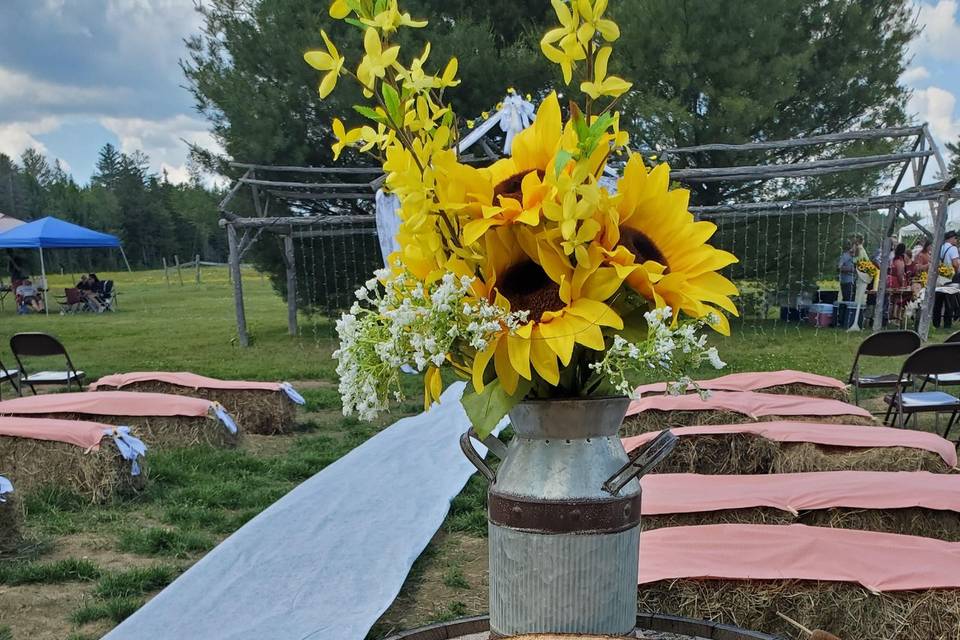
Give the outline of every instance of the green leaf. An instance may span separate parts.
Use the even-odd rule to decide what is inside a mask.
[[[364,24],[355,18],[345,18],[344,21],[360,29],[365,31],[367,29],[367,25]]]
[[[363,9],[361,3],[356,0],[346,0],[347,6],[354,11],[359,15],[363,15]]]
[[[561,171],[572,158],[573,160],[573,154],[568,151],[564,150],[560,150],[557,154],[555,158],[555,174],[559,174]]]
[[[373,109],[362,105],[353,105],[353,109],[365,117],[378,123],[386,124],[386,118],[381,114],[377,112]]]
[[[473,428],[480,439],[486,438],[506,414],[525,397],[531,386],[531,382],[521,378],[513,395],[507,395],[498,378],[486,385],[481,393],[477,394],[469,384],[460,401],[471,422]]]
[[[375,5],[375,9],[374,14],[378,14],[386,10],[387,6],[387,0],[376,0]]]
[[[402,118],[400,112],[400,99],[396,90],[391,86],[384,83],[381,88],[381,92],[387,112],[393,122],[398,124],[402,122]]]

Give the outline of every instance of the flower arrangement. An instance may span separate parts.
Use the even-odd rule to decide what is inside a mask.
[[[685,384],[688,371],[704,362],[723,366],[715,348],[706,347],[705,325],[728,335],[727,313],[737,315],[735,286],[717,272],[737,258],[706,243],[717,227],[694,219],[688,210],[689,191],[670,188],[669,167],[662,163],[649,170],[640,154],[631,153],[614,104],[632,85],[608,71],[619,27],[605,16],[607,0],[551,0],[560,24],[541,39],[544,56],[560,66],[566,84],[578,78],[584,104],[570,103],[565,120],[555,91],[543,96],[533,124],[513,139],[511,156],[482,169],[459,162],[456,147],[461,123],[444,99],[444,92],[458,84],[456,57],[428,72],[429,45],[403,63],[396,31],[427,25],[399,9],[397,0],[334,0],[329,15],[358,27],[365,53],[354,70],[323,31],[324,49],[305,53],[306,62],[324,73],[319,85],[320,97],[328,96],[343,75],[359,83],[370,104],[353,107],[367,122],[350,130],[337,118],[332,124],[335,158],[348,146],[376,155],[386,172],[385,187],[400,199],[399,251],[357,293],[357,302],[338,322],[338,368],[344,412],[370,418],[402,394],[399,368],[408,366],[424,374],[425,403],[438,399],[444,385],[441,368],[471,382],[461,400],[476,430],[483,436],[520,400],[630,392],[640,371],[659,370],[668,379]],[[599,184],[610,159],[620,157],[621,175],[612,193]]]
[[[871,279],[876,277],[879,273],[879,269],[870,259],[861,259],[856,262],[855,266],[857,271],[867,275]]]
[[[955,272],[954,272],[953,268],[945,264],[941,263],[938,267],[938,276],[949,279],[953,278]]]

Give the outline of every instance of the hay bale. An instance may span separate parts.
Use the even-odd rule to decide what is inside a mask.
[[[816,510],[803,512],[797,516],[783,510],[767,507],[732,509],[714,511],[643,516],[641,524],[644,531],[665,527],[722,524],[769,524],[778,525],[801,524],[831,528],[864,530],[927,537],[953,542],[960,541],[960,516],[957,512],[916,507],[899,509],[861,509],[839,508]]]
[[[19,547],[22,537],[22,511],[15,493],[5,495],[5,502],[0,502],[0,555],[13,554]]]
[[[296,406],[283,391],[218,389],[185,387],[160,381],[145,381],[126,384],[121,388],[98,385],[97,391],[113,391],[117,390],[173,394],[201,398],[220,403],[231,415],[245,433],[270,435],[288,432],[295,426]]]
[[[760,388],[755,391],[762,393],[790,395],[828,399],[848,402],[850,398],[849,391],[845,388],[840,388],[830,387],[800,383],[793,383]]]
[[[138,476],[131,476],[131,463],[123,458],[117,448],[107,437],[97,450],[87,451],[73,444],[55,441],[9,436],[0,436],[0,466],[12,481],[19,495],[45,486],[54,485],[86,497],[92,502],[101,503],[110,500],[113,496],[135,492],[144,486],[144,471]]]
[[[835,582],[677,580],[640,586],[638,597],[638,610],[705,619],[796,639],[807,637],[778,616],[778,611],[810,628],[822,629],[846,640],[956,640],[960,622],[960,590],[935,590],[873,594],[859,585]]]
[[[938,454],[926,450],[904,447],[853,448],[824,446],[811,443],[780,443],[779,452],[775,455],[770,470],[774,473],[796,473],[800,472],[853,470],[864,471],[928,471],[938,473],[947,473],[952,470]]]
[[[624,421],[621,435],[624,437],[652,431],[659,431],[670,427],[752,423],[756,422],[789,421],[809,422],[848,425],[877,426],[878,422],[873,418],[848,414],[833,416],[786,416],[774,415],[764,416],[754,419],[743,413],[721,410],[667,411],[649,409],[628,417]]]
[[[733,434],[687,436],[679,438],[673,452],[653,470],[657,473],[698,473],[712,475],[746,475],[769,473],[773,462],[779,451],[779,443],[769,439],[749,434],[735,433]]]
[[[48,414],[30,414],[34,418],[48,418],[87,421],[94,420],[99,423],[120,426],[129,426],[137,436],[153,450],[158,450],[199,445],[205,445],[221,448],[237,446],[238,434],[231,434],[218,419],[205,416],[126,416],[96,415],[72,413],[50,413]]]

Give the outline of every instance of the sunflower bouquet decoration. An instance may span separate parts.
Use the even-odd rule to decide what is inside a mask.
[[[866,275],[871,279],[875,278],[879,273],[879,269],[870,259],[861,259],[856,262],[855,267],[858,272]]]
[[[723,367],[715,348],[707,348],[704,326],[728,335],[727,313],[736,314],[734,285],[716,271],[737,261],[735,256],[707,245],[716,225],[694,219],[688,211],[689,191],[671,188],[667,164],[648,169],[641,156],[628,151],[629,134],[621,128],[615,100],[630,89],[630,82],[609,73],[612,48],[620,29],[605,15],[607,0],[551,0],[560,24],[541,39],[544,56],[560,66],[566,84],[578,79],[585,103],[570,103],[565,118],[556,92],[543,96],[533,124],[514,138],[511,156],[482,169],[460,162],[456,145],[461,122],[444,100],[444,91],[458,85],[456,57],[428,72],[430,45],[404,62],[396,31],[426,26],[399,8],[396,0],[334,0],[329,15],[356,26],[365,52],[356,67],[348,65],[326,33],[321,32],[324,49],[305,53],[305,62],[324,73],[319,86],[321,98],[329,94],[342,76],[359,83],[370,103],[353,107],[366,122],[350,130],[337,118],[332,124],[335,158],[348,146],[373,154],[383,163],[386,188],[400,199],[399,251],[356,292],[358,300],[337,323],[341,346],[336,352],[344,412],[370,418],[402,395],[400,367],[423,372],[427,405],[441,396],[444,367],[470,383],[461,400],[477,432],[483,437],[520,400],[631,392],[639,371],[660,370],[663,377],[685,385],[688,371],[704,362]],[[616,189],[600,186],[610,158],[622,157]]]

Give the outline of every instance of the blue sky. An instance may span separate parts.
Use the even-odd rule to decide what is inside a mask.
[[[154,171],[166,170],[172,181],[186,180],[186,140],[216,149],[205,122],[195,112],[177,61],[184,55],[183,38],[197,31],[201,23],[191,0],[0,0],[0,152],[17,157],[30,145],[39,149],[51,159],[60,159],[80,182],[86,182],[92,173],[97,151],[107,141],[127,152],[142,150],[152,158]],[[915,0],[923,33],[912,46],[913,59],[902,81],[915,91],[909,108],[919,121],[929,121],[934,136],[941,142],[960,138],[960,0]]]

